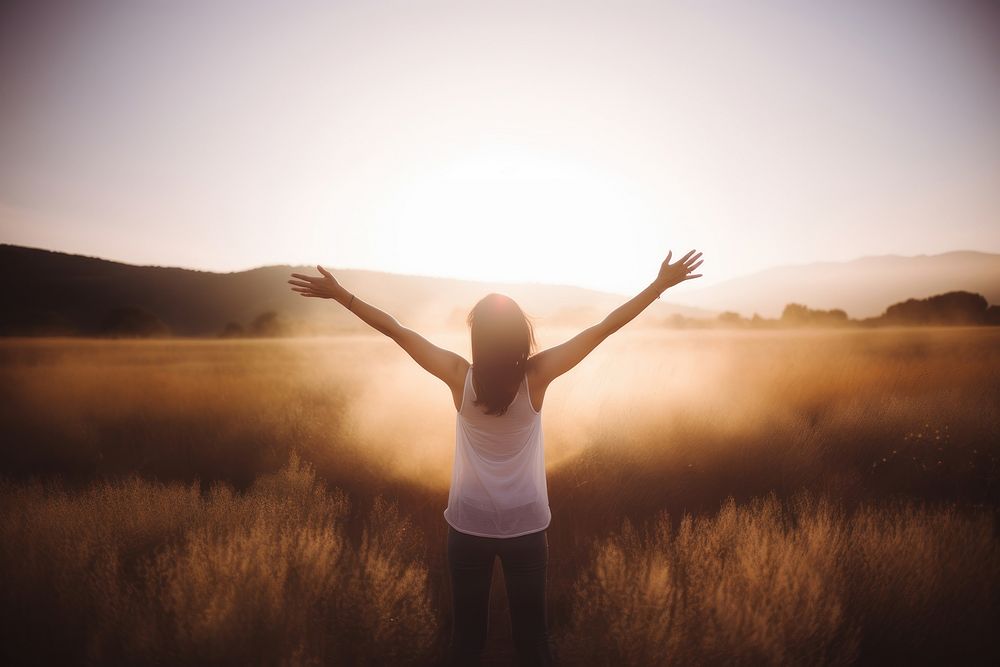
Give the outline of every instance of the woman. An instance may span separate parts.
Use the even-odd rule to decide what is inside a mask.
[[[535,344],[532,326],[518,305],[508,297],[493,293],[480,300],[469,314],[473,362],[433,344],[386,313],[348,293],[325,268],[318,266],[319,278],[293,272],[292,289],[303,296],[336,299],[369,325],[394,340],[422,367],[449,385],[456,410],[456,449],[449,499],[444,515],[449,526],[447,552],[453,598],[452,663],[473,664],[478,661],[486,640],[490,589],[494,557],[500,556],[509,599],[513,637],[521,664],[540,665],[553,664],[546,627],[545,584],[548,549],[546,532],[550,519],[544,467],[541,410],[545,393],[551,381],[574,367],[602,341],[637,316],[667,288],[702,275],[690,273],[703,262],[693,249],[673,265],[669,251],[654,282],[601,321],[562,344],[532,355]]]

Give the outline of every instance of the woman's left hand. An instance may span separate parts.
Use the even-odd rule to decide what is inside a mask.
[[[344,289],[329,271],[318,265],[317,269],[323,275],[316,277],[295,273],[290,274],[298,280],[288,280],[289,284],[293,285],[292,290],[298,292],[301,296],[336,299],[344,293]]]

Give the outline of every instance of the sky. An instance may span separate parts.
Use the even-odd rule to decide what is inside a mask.
[[[617,2],[367,2],[81,0],[3,3],[0,12],[0,241],[139,263],[224,271],[291,263],[498,281],[559,283],[629,294],[649,284],[670,249],[675,259],[693,247],[704,253],[702,287],[776,265],[845,260],[877,254],[932,254],[962,249],[1000,252],[1000,14],[992,2],[914,0]]]

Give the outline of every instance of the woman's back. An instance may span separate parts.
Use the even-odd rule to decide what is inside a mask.
[[[448,507],[444,513],[446,521],[459,532],[488,537],[514,537],[545,529],[551,520],[546,487],[541,414],[532,408],[527,378],[522,379],[517,393],[504,415],[487,415],[482,406],[474,405],[476,395],[472,380],[473,368],[470,364],[466,377],[461,406],[456,415],[456,447]]]

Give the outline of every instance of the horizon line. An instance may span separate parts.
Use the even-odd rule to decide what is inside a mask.
[[[408,273],[374,268],[350,266],[336,266],[319,263],[325,267],[340,271],[346,271],[376,273],[402,277],[427,278],[472,283],[506,285],[543,285],[579,289],[599,293],[627,296],[625,292],[587,287],[575,284],[547,282],[535,280],[515,280],[464,278],[450,275],[419,273]],[[250,267],[226,271],[178,265],[152,264],[116,259],[108,257],[6,242],[0,242],[0,247],[5,246],[100,260],[134,267],[149,268],[175,269],[220,275],[244,273],[262,269],[284,267],[305,267],[316,268],[311,264],[276,263],[255,265]],[[821,260],[806,262],[779,264],[721,280],[695,289],[703,289],[777,269],[810,266],[825,264],[845,264],[866,259],[891,258],[912,259],[962,253],[1000,256],[1000,250],[994,252],[961,248],[932,254],[924,253],[909,255],[890,253],[874,255],[863,255],[847,260]]]

